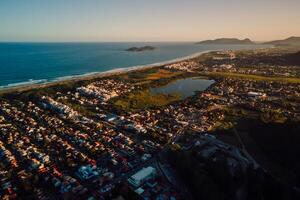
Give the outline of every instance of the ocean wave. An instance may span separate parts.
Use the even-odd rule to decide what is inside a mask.
[[[8,84],[3,86],[0,86],[0,88],[8,88],[22,86],[32,85],[34,84],[47,83],[47,79],[42,79],[36,80],[32,79],[28,79],[28,81],[13,83]]]
[[[51,79],[50,80],[49,82],[54,82],[59,81],[70,80],[76,78],[85,77],[98,74],[103,72],[87,72],[89,73],[85,73],[80,75],[71,75],[59,77]]]

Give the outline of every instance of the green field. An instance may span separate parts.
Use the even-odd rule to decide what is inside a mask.
[[[116,106],[122,108],[122,109],[127,111],[144,109],[158,107],[164,106],[176,101],[180,100],[180,94],[173,94],[169,95],[163,94],[153,94],[148,90],[140,90],[142,91],[137,91],[130,93],[125,96],[116,98],[112,100],[112,103]]]
[[[260,81],[269,81],[282,82],[291,83],[295,83],[299,84],[300,82],[300,78],[295,78],[277,77],[271,77],[256,75],[244,74],[225,72],[209,72],[204,75],[206,75],[212,77],[224,77],[233,78],[248,79]]]

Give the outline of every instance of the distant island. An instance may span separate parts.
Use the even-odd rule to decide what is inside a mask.
[[[156,48],[152,46],[144,46],[142,47],[133,47],[126,49],[126,51],[135,52],[150,51],[157,49]]]
[[[289,45],[296,46],[300,46],[300,37],[297,37],[293,36],[286,39],[280,40],[278,40],[267,42],[263,43],[265,44],[269,44],[279,46],[291,46]]]
[[[220,39],[210,40],[206,40],[195,43],[198,44],[206,44],[204,45],[211,44],[231,44],[242,45],[246,45],[257,44],[255,43],[254,42],[247,38],[243,40],[240,40],[236,38],[218,38]]]

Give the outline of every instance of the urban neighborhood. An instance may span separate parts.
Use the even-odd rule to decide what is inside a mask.
[[[300,121],[300,78],[300,68],[293,65],[284,65],[270,61],[267,66],[260,59],[268,54],[261,50],[257,52],[226,51],[209,53],[194,59],[157,67],[99,78],[70,86],[61,86],[0,94],[0,198],[5,199],[16,199],[22,198],[43,200],[50,199],[146,199],[165,200],[187,199],[190,192],[185,187],[181,187],[182,182],[176,173],[174,167],[165,160],[166,152],[180,148],[187,151],[193,146],[199,150],[200,159],[218,159],[224,154],[228,154],[228,164],[232,176],[239,180],[241,171],[245,171],[248,165],[259,168],[257,162],[243,150],[222,143],[210,132],[217,129],[229,129],[235,124],[228,119],[228,115],[238,117],[259,118],[267,122]],[[149,96],[149,89],[163,86],[188,77],[198,77],[213,80],[212,84],[202,91],[196,91],[187,98],[173,100],[163,105],[150,104],[147,108],[123,107],[117,102],[123,101],[140,91],[146,91]],[[180,142],[180,138],[191,132],[200,135],[187,144]],[[153,96],[157,101],[170,95]],[[136,77],[128,81],[127,76],[131,75]],[[139,99],[130,99],[134,103]],[[241,194],[244,189],[240,188]]]

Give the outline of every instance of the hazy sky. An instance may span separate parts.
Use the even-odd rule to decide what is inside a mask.
[[[281,39],[291,36],[300,36],[300,0],[178,0],[0,0],[0,41],[194,41],[224,37],[249,38],[258,41]]]

